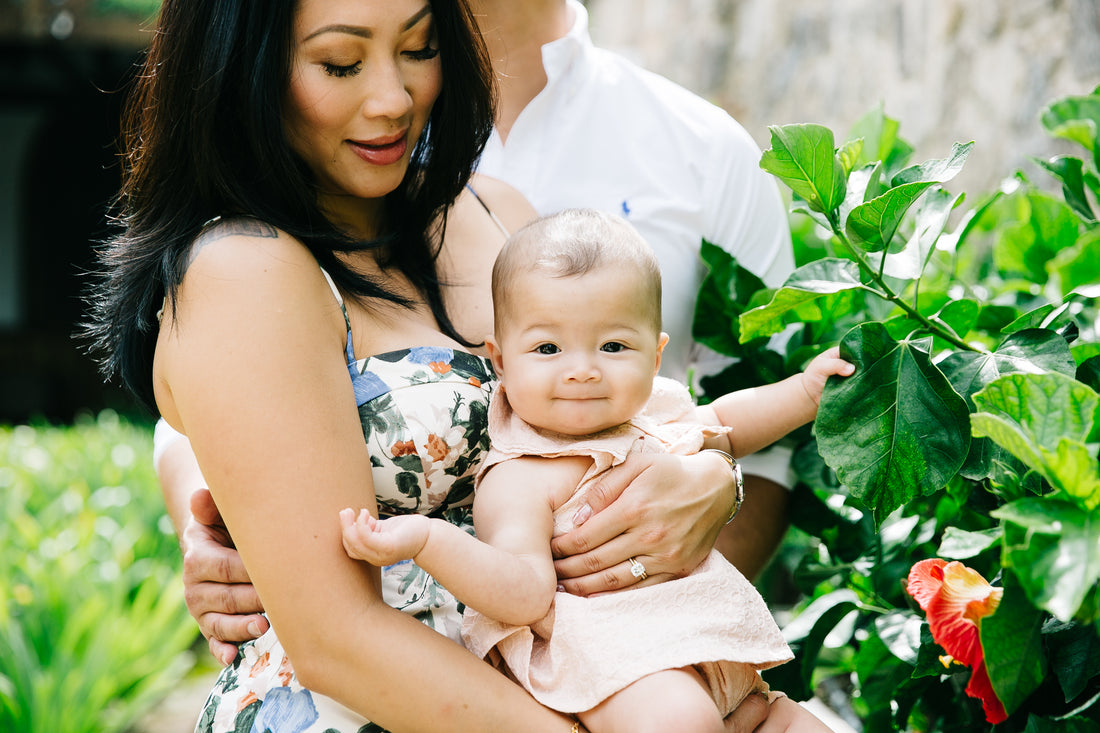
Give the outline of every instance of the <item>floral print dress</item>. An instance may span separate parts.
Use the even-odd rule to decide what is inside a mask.
[[[355,360],[349,324],[347,344],[348,364],[365,439],[371,456],[373,480],[380,516],[415,513],[441,517],[473,533],[471,510],[475,475],[488,448],[487,411],[493,378],[488,359],[463,351],[437,347],[411,348]],[[235,662],[223,670],[205,704],[195,730],[199,733],[230,731],[244,733],[364,733],[384,731],[333,700],[301,687],[272,628],[258,639],[241,645]],[[383,598],[387,603],[460,643],[462,605],[445,589],[411,560],[382,569]]]

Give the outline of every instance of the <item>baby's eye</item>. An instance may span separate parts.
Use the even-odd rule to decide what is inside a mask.
[[[535,350],[538,354],[549,355],[559,353],[560,349],[555,344],[549,343],[545,343],[537,346]]]
[[[330,63],[323,63],[322,66],[326,74],[337,78],[353,76],[359,73],[362,67],[362,62],[358,61],[349,65],[342,65]]]
[[[627,348],[625,345],[619,342],[609,342],[601,345],[601,351],[609,353],[619,353]]]

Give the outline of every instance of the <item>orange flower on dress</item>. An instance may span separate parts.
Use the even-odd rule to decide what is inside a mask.
[[[416,452],[416,447],[414,441],[409,440],[407,441],[397,441],[391,448],[391,453],[395,458],[413,454]]]
[[[471,376],[468,379],[469,384],[470,384],[476,388],[480,388],[482,383],[477,377]]]
[[[907,590],[925,612],[933,638],[950,656],[941,659],[947,667],[953,659],[971,669],[971,677],[966,689],[967,695],[981,700],[987,721],[993,724],[1003,722],[1007,717],[1005,709],[993,690],[984,659],[979,633],[981,619],[992,614],[998,606],[1003,595],[1003,588],[994,588],[980,574],[959,562],[947,562],[938,558],[920,561],[912,567],[908,577]]]
[[[451,367],[450,363],[439,361],[429,362],[429,368],[433,371],[439,374],[445,374],[451,371]]]

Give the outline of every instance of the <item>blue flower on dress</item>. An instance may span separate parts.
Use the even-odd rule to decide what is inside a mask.
[[[349,365],[357,406],[360,406],[390,391],[390,387],[382,379],[372,372],[368,371],[360,373],[354,364]]]
[[[435,362],[439,362],[450,364],[454,358],[454,353],[453,349],[444,347],[416,347],[409,350],[408,360],[413,363],[426,365]]]
[[[268,731],[275,733],[302,733],[319,718],[318,714],[309,691],[305,689],[294,691],[288,687],[279,687],[268,691],[251,729],[251,733],[264,733]]]

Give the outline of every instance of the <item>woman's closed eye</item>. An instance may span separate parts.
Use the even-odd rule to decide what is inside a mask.
[[[409,58],[416,61],[427,61],[436,58],[439,54],[439,48],[430,44],[420,49],[404,52],[404,55]]]
[[[343,65],[332,63],[321,63],[325,73],[331,76],[340,78],[357,75],[362,70],[362,62],[358,61],[352,64]]]

